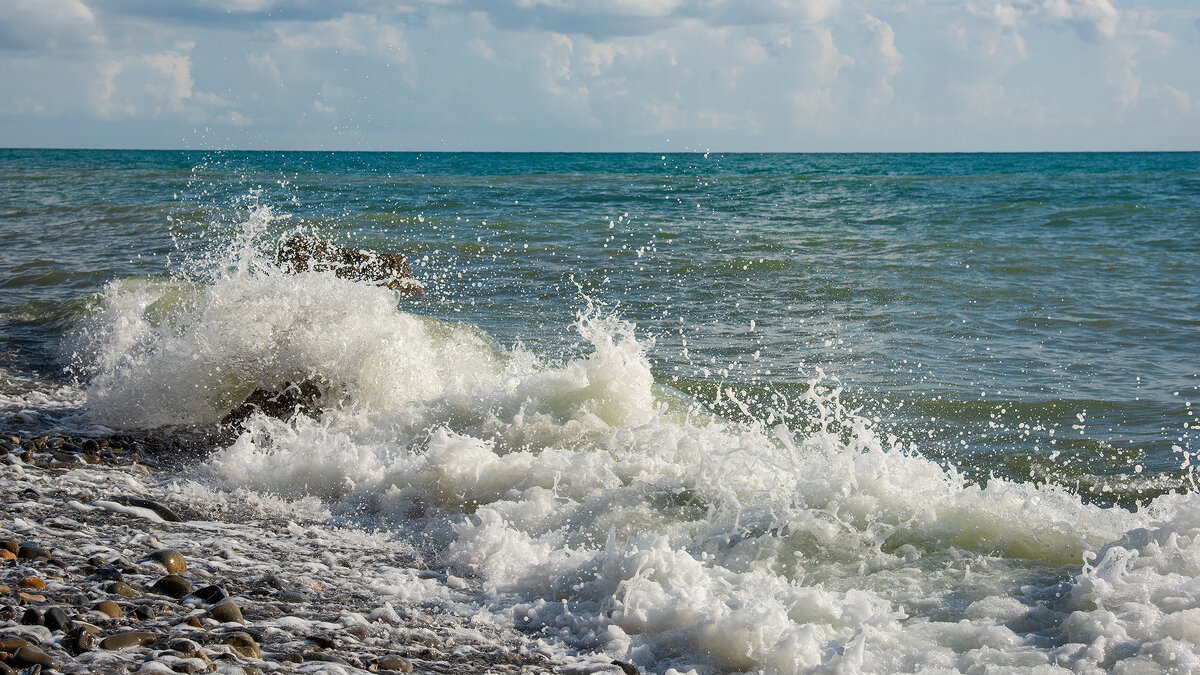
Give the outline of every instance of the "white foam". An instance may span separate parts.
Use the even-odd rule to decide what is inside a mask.
[[[550,363],[519,347],[497,350],[480,331],[397,310],[393,292],[323,274],[283,275],[266,264],[241,264],[196,287],[112,285],[100,305],[88,402],[103,424],[137,427],[215,421],[251,388],[309,379],[323,386],[325,413],[284,422],[259,416],[207,466],[230,488],[322,501],[333,524],[388,528],[422,554],[485,589],[491,609],[520,627],[541,631],[550,647],[630,660],[655,672],[885,672],[990,668],[1010,672],[1047,672],[1155,664],[1194,664],[1200,635],[1200,538],[1195,497],[1163,497],[1139,512],[1094,506],[1059,488],[993,480],[984,488],[876,434],[869,423],[841,410],[834,393],[816,384],[801,404],[812,432],[719,420],[654,382],[645,346],[628,323],[590,308],[575,325],[586,347],[576,358]],[[413,579],[379,579],[380,587],[400,596]],[[152,316],[170,296],[171,311]]]

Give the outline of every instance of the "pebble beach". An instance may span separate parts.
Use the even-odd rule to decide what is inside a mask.
[[[67,673],[409,673],[553,673],[553,664],[528,637],[473,616],[446,611],[457,599],[465,605],[472,591],[465,580],[423,566],[412,550],[386,537],[323,527],[293,514],[273,513],[269,503],[213,504],[181,492],[164,457],[181,444],[198,445],[196,439],[18,437],[4,434],[0,446],[0,673],[52,671]],[[441,597],[436,606],[410,599]]]

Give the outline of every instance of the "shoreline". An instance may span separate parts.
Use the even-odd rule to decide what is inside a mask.
[[[22,438],[0,434],[0,543],[0,664],[0,673],[40,668],[65,673],[171,672],[266,673],[272,672],[419,673],[549,673],[559,664],[533,639],[478,612],[477,593],[465,579],[421,566],[419,556],[406,544],[379,534],[331,527],[312,519],[308,522],[270,504],[224,503],[216,492],[208,504],[203,488],[179,484],[170,441],[142,441],[129,436],[105,438]],[[622,672],[620,665],[594,663],[579,672]],[[195,441],[176,437],[174,442],[186,445]],[[179,559],[187,569],[170,567]]]

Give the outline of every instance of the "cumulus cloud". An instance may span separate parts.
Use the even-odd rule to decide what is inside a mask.
[[[44,51],[74,51],[92,47],[104,42],[94,12],[80,0],[0,0],[0,49],[25,52]]]

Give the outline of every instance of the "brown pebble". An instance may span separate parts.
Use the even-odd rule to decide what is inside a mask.
[[[124,612],[118,604],[112,601],[107,600],[96,603],[93,607],[93,609],[102,613],[111,618],[121,618],[124,616]]]
[[[0,547],[14,554],[18,553],[20,545],[20,541],[13,539],[0,541]]]
[[[54,663],[53,659],[39,648],[30,645],[19,647],[9,660],[9,663],[20,668],[39,666],[44,669],[48,669],[53,667]]]
[[[395,655],[388,655],[380,658],[377,663],[378,669],[409,673],[413,672],[413,667],[411,661],[406,658]]]
[[[123,582],[112,582],[105,587],[107,592],[128,598],[134,598],[139,597],[139,593],[127,584]]]
[[[12,637],[8,638],[0,639],[0,651],[7,652],[12,652],[23,646],[31,645],[33,643],[21,638]]]
[[[144,646],[152,644],[159,640],[159,636],[152,633],[141,631],[131,631],[107,637],[100,641],[100,647],[106,650],[115,651],[137,646]]]
[[[28,593],[24,592],[20,592],[18,595],[23,602],[35,602],[39,603],[47,601],[46,600],[45,596],[37,594]]]
[[[70,634],[66,643],[68,649],[77,654],[83,652],[92,650],[96,648],[96,639],[94,633],[84,628],[80,627],[74,629]]]
[[[156,581],[151,588],[155,592],[175,598],[182,598],[192,591],[192,586],[188,580],[176,574],[170,574]]]
[[[101,460],[101,456],[94,454],[84,454],[80,456],[83,461],[88,464],[98,464]]]
[[[171,549],[160,549],[148,554],[145,559],[156,562],[163,566],[169,574],[180,574],[186,571],[187,568],[186,563],[182,555],[176,551]]]
[[[9,560],[17,560],[17,554],[5,548],[6,549],[0,549],[0,559]]]
[[[224,623],[236,622],[235,623],[245,624],[245,621],[238,605],[230,600],[228,600],[216,605],[208,610],[208,615],[215,620]]]
[[[237,653],[246,658],[253,658],[257,659],[261,658],[261,650],[253,638],[247,633],[241,631],[237,631],[227,636],[222,642],[228,645]]]
[[[42,613],[37,608],[27,608],[22,616],[22,624],[27,625],[42,625],[43,621]]]
[[[39,590],[44,590],[46,587],[46,582],[40,578],[31,576],[23,578],[19,581],[19,586],[23,588],[31,588]]]
[[[10,594],[12,589],[6,585],[0,585],[0,595],[6,595]]]
[[[192,617],[188,618],[184,623],[189,626],[194,628],[203,629],[204,625],[203,624],[198,617]]]

